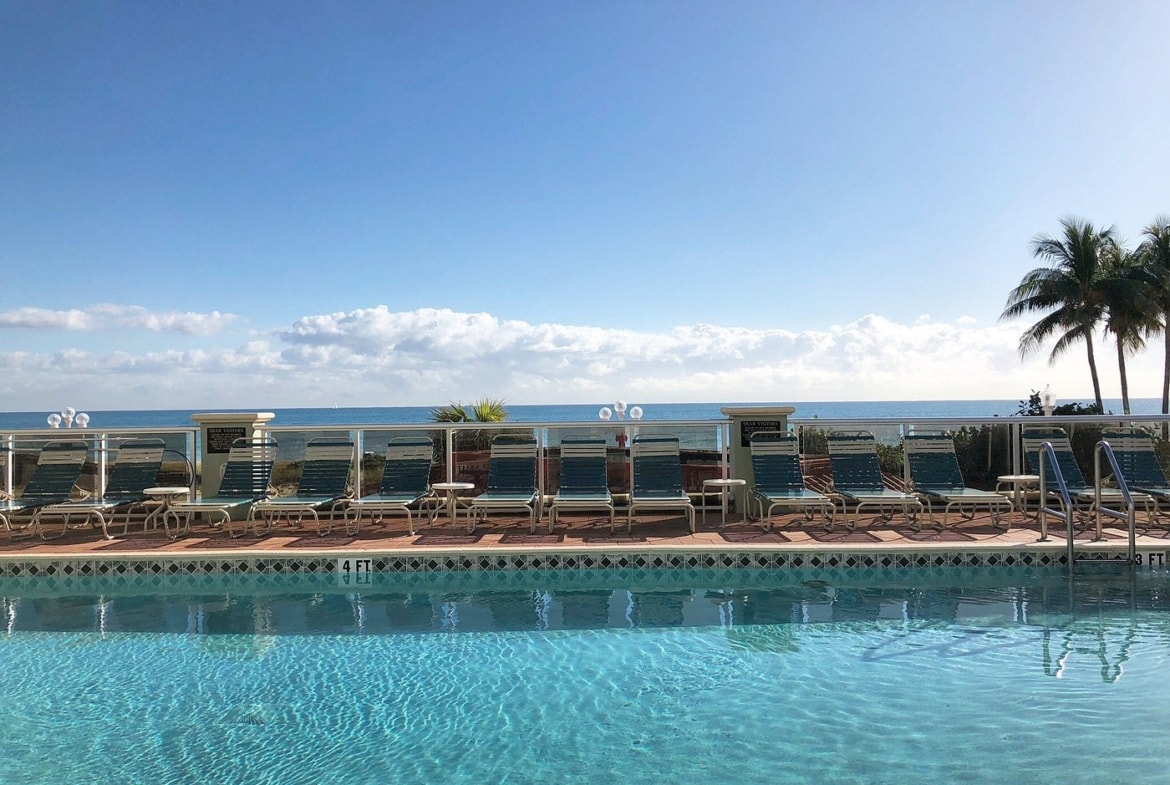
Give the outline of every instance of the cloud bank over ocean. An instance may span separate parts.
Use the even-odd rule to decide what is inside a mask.
[[[0,328],[52,329],[71,331],[92,331],[118,329],[140,329],[155,332],[169,332],[190,335],[210,335],[221,331],[231,322],[236,320],[236,316],[215,311],[207,313],[179,312],[151,312],[140,306],[128,306],[109,304],[99,304],[84,309],[52,310],[42,308],[26,307],[0,313]]]
[[[386,306],[304,316],[281,328],[247,332],[247,319],[236,314],[153,312],[139,306],[102,305],[80,311],[25,309],[0,312],[0,330],[8,347],[18,346],[21,332],[37,330],[40,343],[51,342],[55,350],[0,350],[0,390],[5,411],[35,410],[69,403],[97,409],[430,405],[491,395],[518,404],[591,402],[619,397],[648,402],[842,400],[1016,399],[1048,384],[1064,399],[1092,397],[1083,350],[1075,349],[1050,368],[1045,354],[1021,362],[1016,351],[1021,324],[982,324],[966,316],[943,322],[921,314],[906,322],[875,314],[816,330],[753,329],[699,322],[659,332],[502,319],[492,314],[428,308],[397,312]],[[1160,396],[1161,365],[1158,351],[1146,350],[1131,361],[1131,394],[1139,398]],[[107,347],[130,345],[132,335],[145,330],[175,346],[137,350],[77,348],[69,336],[97,329],[108,333]],[[1111,345],[1101,342],[1097,348],[1104,393],[1112,397],[1118,387]],[[239,339],[230,347],[201,342],[214,335],[216,341]],[[777,321],[783,321],[783,304],[775,306]]]

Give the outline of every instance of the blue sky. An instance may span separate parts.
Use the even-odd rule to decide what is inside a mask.
[[[466,2],[274,3],[0,2],[0,410],[147,408],[426,405],[493,395],[517,404],[608,401],[749,401],[1009,398],[1049,384],[1064,399],[1092,397],[1081,349],[1050,368],[1044,355],[1022,362],[1014,350],[1023,325],[997,323],[1009,291],[1032,266],[1029,242],[1071,215],[1112,226],[1135,244],[1143,226],[1170,209],[1170,46],[1170,5],[1163,2]],[[1160,396],[1158,344],[1131,367],[1131,395]],[[1112,348],[1099,347],[1105,396],[1119,394]]]

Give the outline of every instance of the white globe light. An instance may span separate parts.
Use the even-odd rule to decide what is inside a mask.
[[[622,400],[617,400],[614,404],[614,409],[619,415],[623,414],[626,410],[626,402]]]
[[[75,415],[75,421],[77,425],[81,428],[87,428],[90,418],[87,413],[82,412]]]
[[[61,415],[55,412],[47,416],[47,421],[48,425],[52,428],[59,428],[62,421]]]
[[[61,412],[62,416],[67,420],[72,420],[76,414],[76,410],[72,407],[65,407]]]
[[[636,405],[630,408],[629,413],[630,418],[636,420],[641,419],[643,415],[643,409],[639,406]]]
[[[612,416],[611,410],[607,407],[602,407],[599,412],[598,415],[601,420],[606,421],[610,420]]]

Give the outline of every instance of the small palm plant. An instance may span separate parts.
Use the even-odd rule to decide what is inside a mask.
[[[461,403],[451,402],[444,406],[433,409],[430,414],[431,421],[441,423],[462,423],[467,422],[490,423],[501,423],[507,420],[506,402],[502,399],[483,398],[467,406]],[[468,430],[459,432],[456,436],[455,445],[457,449],[480,450],[489,448],[493,431],[487,430]]]

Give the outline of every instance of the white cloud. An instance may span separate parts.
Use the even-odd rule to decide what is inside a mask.
[[[1091,392],[1083,352],[1074,350],[1052,368],[1043,356],[1020,360],[1015,349],[1023,325],[974,326],[964,318],[953,323],[915,319],[908,324],[875,314],[822,330],[800,332],[694,324],[659,333],[597,327],[501,320],[491,314],[432,309],[398,312],[382,307],[303,317],[284,329],[229,350],[213,349],[94,353],[65,348],[56,353],[0,352],[0,396],[10,411],[71,403],[92,408],[161,408],[424,405],[492,395],[518,404],[603,401],[617,397],[648,402],[975,399],[1019,399],[1049,384],[1061,399],[1089,400]],[[1148,351],[1131,362],[1131,394],[1137,397],[1159,397],[1161,373],[1158,351]],[[1118,385],[1106,348],[1098,352],[1105,395],[1116,398]],[[112,309],[121,318],[135,309]],[[90,320],[103,311],[90,309]]]
[[[184,312],[152,312],[140,306],[127,306],[108,304],[98,304],[85,309],[55,310],[26,307],[0,313],[0,328],[47,330],[86,331],[133,329],[191,335],[208,335],[216,333],[239,317],[217,311],[206,313]]]

